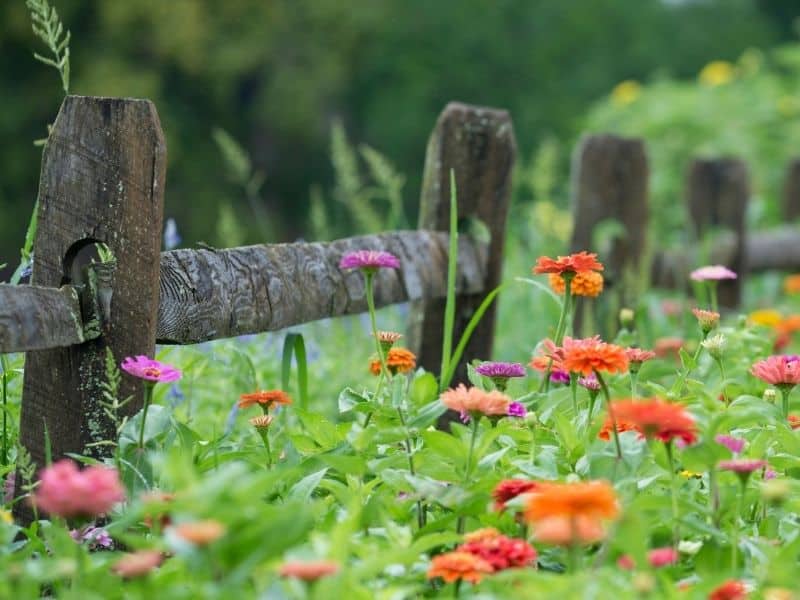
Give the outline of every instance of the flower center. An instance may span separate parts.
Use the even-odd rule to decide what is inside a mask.
[[[150,377],[157,378],[161,376],[161,370],[155,367],[148,367],[144,369],[143,373],[146,377]]]

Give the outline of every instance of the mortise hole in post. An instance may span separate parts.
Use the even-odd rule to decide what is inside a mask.
[[[71,284],[80,285],[85,283],[82,269],[93,262],[98,263],[103,262],[102,257],[105,252],[109,252],[108,248],[102,241],[91,238],[85,238],[72,244],[65,255],[63,262],[63,273],[61,285]]]

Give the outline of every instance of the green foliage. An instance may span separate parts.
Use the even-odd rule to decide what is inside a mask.
[[[70,53],[69,44],[71,37],[69,29],[65,32],[64,27],[54,7],[50,6],[47,0],[26,0],[32,23],[32,29],[35,35],[46,44],[53,58],[34,53],[34,57],[39,61],[56,69],[59,73],[64,94],[69,94],[70,62]]]
[[[656,239],[682,243],[686,240],[684,227],[687,217],[684,199],[685,174],[690,161],[697,157],[736,156],[746,161],[751,173],[753,193],[747,224],[753,228],[778,223],[786,164],[797,155],[795,140],[800,132],[800,105],[797,101],[800,77],[800,45],[790,45],[768,52],[752,49],[745,51],[736,62],[713,61],[699,73],[696,81],[677,81],[670,78],[656,77],[646,84],[630,82],[619,85],[607,99],[597,104],[587,118],[587,124],[591,131],[607,131],[644,138],[647,142],[651,173],[651,221]]]

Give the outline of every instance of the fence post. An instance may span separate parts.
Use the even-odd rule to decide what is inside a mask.
[[[100,404],[105,373],[106,348],[110,348],[118,365],[124,356],[143,354],[153,356],[159,299],[159,265],[166,155],[165,143],[156,110],[151,101],[141,100],[69,96],[64,100],[44,152],[40,177],[38,223],[34,247],[32,284],[56,288],[68,282],[83,290],[81,304],[83,321],[103,330],[101,337],[68,347],[28,352],[26,356],[19,439],[39,467],[45,463],[45,436],[49,438],[53,460],[72,452],[98,457],[109,454],[108,446],[91,446],[96,442],[116,439],[114,427]],[[92,268],[81,269],[98,242],[108,246],[117,262],[112,281],[100,282],[100,315],[90,314],[92,294],[88,293]],[[127,415],[138,411],[142,402],[142,385],[127,376],[122,381],[119,398],[134,397],[124,410]]]
[[[447,105],[440,115],[428,142],[421,194],[419,229],[449,230],[450,170],[455,171],[459,224],[468,227],[470,218],[480,220],[490,235],[485,283],[482,293],[459,295],[456,299],[454,346],[460,338],[471,316],[488,293],[500,283],[506,220],[511,189],[511,176],[516,154],[516,145],[511,118],[507,111],[473,106],[452,102]],[[409,345],[417,355],[419,364],[429,371],[438,372],[441,365],[445,299],[413,302],[408,329]],[[493,305],[485,314],[472,336],[454,376],[454,382],[467,382],[465,363],[474,358],[489,359],[491,355],[496,310]]]
[[[604,275],[606,287],[617,290],[616,302],[620,307],[631,301],[629,290],[625,290],[626,274],[631,277],[639,273],[644,255],[648,217],[648,182],[649,170],[644,140],[637,138],[626,138],[608,134],[585,135],[577,146],[572,162],[572,187],[574,226],[570,248],[572,252],[584,250],[599,251],[605,267]],[[607,251],[594,247],[595,228],[599,223],[610,220],[618,222],[622,228],[613,238]],[[580,302],[575,317],[574,328],[577,333],[581,331],[583,310]],[[610,294],[604,294],[604,301],[608,301]],[[616,321],[615,310],[611,316]]]
[[[782,217],[784,222],[795,222],[800,216],[800,158],[795,158],[788,163],[786,170],[783,191]]]
[[[721,281],[718,290],[718,298],[721,306],[732,308],[739,305],[743,283],[746,276],[746,237],[745,220],[749,193],[749,178],[746,164],[741,160],[734,158],[718,158],[714,159],[696,159],[690,165],[687,178],[687,195],[689,212],[697,242],[712,226],[730,230],[734,236],[734,248],[729,265],[724,265],[738,273],[738,279]]]

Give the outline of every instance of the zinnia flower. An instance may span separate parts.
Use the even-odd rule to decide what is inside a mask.
[[[455,551],[438,555],[432,559],[432,562],[427,574],[428,580],[440,576],[447,584],[459,580],[475,583],[480,582],[484,575],[494,572],[492,565],[485,560],[469,552]]]
[[[485,391],[475,387],[468,388],[460,383],[455,389],[449,389],[442,393],[440,397],[441,402],[450,409],[475,416],[483,415],[492,416],[507,415],[509,406],[512,401],[508,396],[498,391]]]
[[[163,383],[176,381],[181,378],[181,372],[170,365],[149,358],[143,355],[139,355],[135,357],[126,357],[120,365],[121,369],[131,375],[147,381]]]
[[[257,430],[261,430],[268,429],[271,425],[273,421],[273,417],[270,415],[263,414],[249,419],[249,423]]]
[[[492,378],[505,378],[503,379],[524,377],[526,373],[524,368],[520,363],[504,362],[484,362],[475,367],[475,371],[481,375]]]
[[[787,421],[789,425],[792,429],[796,429],[800,428],[800,416],[792,414],[787,417]]]
[[[630,347],[625,349],[625,354],[629,362],[634,363],[641,363],[651,359],[656,356],[655,352],[634,347]]]
[[[600,390],[600,385],[598,380],[594,375],[590,375],[586,377],[582,377],[578,379],[578,384],[586,389],[591,391],[596,392]]]
[[[375,335],[383,352],[385,353],[389,351],[398,340],[403,337],[401,333],[390,331],[377,331]]]
[[[328,560],[317,560],[313,561],[291,561],[283,564],[278,571],[280,576],[303,580],[308,582],[315,581],[323,577],[335,574],[339,571],[340,567],[337,562]]]
[[[705,266],[692,271],[690,275],[691,279],[697,281],[716,281],[730,279],[736,279],[738,274],[721,265],[712,265],[710,266]]]
[[[111,565],[112,572],[124,578],[131,578],[144,575],[161,565],[165,557],[163,553],[157,550],[140,550],[132,553],[125,554]]]
[[[396,269],[400,267],[400,261],[396,256],[388,252],[371,250],[359,250],[346,253],[342,258],[339,264],[340,269],[355,269],[357,268],[373,272],[380,268],[389,268]]]
[[[261,406],[264,411],[269,410],[274,404],[283,405],[287,405],[293,403],[288,394],[280,390],[266,390],[249,393],[241,394],[238,404],[239,408],[243,409],[257,404]]]
[[[666,337],[664,338],[659,338],[654,345],[654,351],[658,357],[664,358],[669,357],[674,358],[678,358],[680,349],[684,346],[684,339],[673,337]]]
[[[204,520],[200,521],[181,523],[172,527],[172,530],[176,536],[192,544],[199,546],[209,545],[224,535],[226,531],[226,527],[221,523],[215,520]]]
[[[745,445],[745,440],[741,438],[737,438],[729,435],[720,434],[715,436],[715,441],[729,449],[732,453],[737,454],[741,453]]]
[[[534,274],[551,273],[556,273],[562,275],[565,273],[577,273],[587,271],[602,271],[604,267],[597,259],[597,254],[583,251],[567,256],[559,256],[555,260],[546,256],[542,256],[538,258],[533,270]]]
[[[63,459],[42,470],[40,477],[40,483],[33,496],[32,501],[36,507],[50,514],[66,518],[77,517],[94,517],[108,513],[115,504],[125,499],[125,494],[116,469],[99,466],[90,466],[80,471],[72,460]]]
[[[605,441],[610,441],[612,438],[614,428],[614,424],[610,416],[607,416],[598,434],[598,438]],[[626,431],[636,431],[641,433],[637,424],[631,421],[623,420],[616,418],[616,429],[619,434]]]
[[[741,581],[735,580],[728,580],[713,590],[708,596],[708,600],[745,600],[747,597],[747,588]]]
[[[720,318],[720,313],[713,311],[705,310],[693,307],[692,312],[697,319],[703,333],[706,334],[718,326]]]
[[[500,534],[493,527],[486,530],[481,530],[479,536],[465,536],[465,543],[456,548],[456,552],[465,552],[475,555],[490,564],[494,572],[512,568],[530,566],[537,558],[536,550],[524,540],[511,538]]]
[[[538,483],[533,481],[518,479],[508,479],[500,482],[493,490],[492,495],[494,502],[494,510],[499,511],[504,511],[506,502],[515,498],[521,494],[528,493],[534,491],[538,488]]]
[[[659,568],[677,563],[679,559],[679,555],[677,551],[671,547],[663,547],[651,550],[647,554],[647,560],[650,565],[655,568]],[[616,561],[619,567],[625,569],[630,570],[635,568],[635,563],[633,559],[630,555],[623,555]]]
[[[731,471],[739,474],[744,473],[749,474],[768,465],[767,461],[755,459],[732,459],[730,460],[720,461],[717,465],[719,469]]]
[[[791,355],[773,355],[764,360],[756,362],[752,367],[751,373],[760,379],[772,385],[782,385],[793,386],[800,382],[800,360],[797,356]]]
[[[518,402],[511,402],[507,409],[507,416],[515,417],[520,418],[524,418],[527,413],[526,409],[524,405]]]
[[[633,424],[643,437],[650,439],[654,438],[667,443],[678,437],[684,444],[693,444],[697,438],[697,428],[693,418],[682,405],[665,402],[656,398],[638,401],[632,400],[620,400],[612,402],[610,410],[619,424],[625,422]]]
[[[571,483],[541,482],[528,501],[525,512],[526,521],[537,523],[548,518],[559,517],[570,519],[581,517],[592,519],[613,519],[620,512],[615,491],[609,483],[604,481],[592,481]]]
[[[602,275],[595,271],[583,271],[577,273],[572,280],[571,285],[571,293],[576,296],[591,297],[597,297],[603,290],[604,279]],[[566,286],[566,284],[561,274],[555,273],[550,273],[548,279],[550,287],[558,294],[564,294]]]
[[[393,347],[388,352],[386,356],[386,366],[392,374],[401,373],[406,373],[412,371],[416,366],[416,357],[414,353],[404,348]],[[374,375],[379,375],[381,370],[381,364],[379,359],[373,359],[370,363],[370,372]]]
[[[564,358],[562,363],[565,371],[580,373],[587,376],[597,371],[605,371],[610,373],[625,372],[628,368],[628,359],[624,349],[619,346],[601,341],[599,336],[582,339],[575,339],[565,336],[563,343]]]
[[[534,525],[534,537],[536,541],[547,544],[561,546],[585,545],[597,543],[605,538],[606,532],[600,520],[582,516],[572,518],[564,517],[552,517],[540,520]]]
[[[800,274],[794,274],[792,275],[786,276],[783,282],[783,287],[784,291],[788,294],[793,294],[800,293]]]

